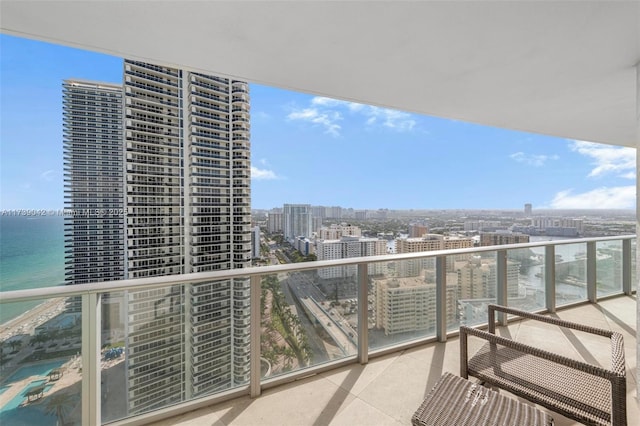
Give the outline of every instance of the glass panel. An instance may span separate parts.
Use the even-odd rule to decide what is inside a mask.
[[[610,241],[596,242],[596,277],[597,295],[598,297],[622,292],[622,277],[623,273],[622,264],[622,240],[617,241]]]
[[[102,313],[101,328],[102,332],[101,349],[101,401],[102,405],[101,414],[103,423],[126,417],[127,413],[127,393],[122,391],[126,388],[126,379],[127,375],[125,359],[126,340],[125,327],[126,313],[125,292],[113,292],[101,295],[102,307]]]
[[[529,311],[534,311],[545,308],[546,304],[545,299],[544,266],[545,258],[544,247],[536,247],[532,248],[507,250],[507,255],[508,305],[512,307]]]
[[[102,369],[102,405],[103,421],[109,421],[154,410],[215,393],[247,385],[249,380],[250,288],[248,279],[233,279],[194,284],[175,285],[136,291],[103,294],[102,343],[101,361]]]
[[[447,331],[457,330],[461,324],[471,326],[488,322],[487,305],[497,302],[497,270],[496,251],[475,254],[467,254],[452,256],[447,256],[446,266],[447,294]],[[454,303],[449,302],[450,297]]]
[[[435,262],[434,258],[417,260],[408,260],[393,262],[381,262],[369,264],[369,350],[375,350],[399,343],[435,335],[436,323],[436,285]]]
[[[0,337],[0,424],[5,425],[30,424],[37,425],[81,425],[81,380],[82,376],[81,353],[81,307],[74,299],[57,298],[41,301],[34,307],[34,303],[2,303],[0,309],[15,312],[24,312],[20,315],[5,319],[2,325]]]
[[[559,244],[555,246],[556,290],[556,304],[559,306],[587,299],[586,274],[586,262],[587,252],[586,243],[577,243],[575,244]]]
[[[266,379],[357,354],[357,266],[327,268],[264,276],[262,280],[261,306],[262,318],[261,353],[262,377]]]
[[[637,291],[638,287],[637,275],[636,266],[636,246],[637,238],[631,239],[631,265],[632,263],[631,270],[631,291]]]

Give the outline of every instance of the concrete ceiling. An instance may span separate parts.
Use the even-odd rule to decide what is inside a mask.
[[[0,21],[2,32],[131,58],[231,76],[252,82],[412,112],[561,137],[635,147],[637,138],[635,65],[640,61],[640,1],[525,1],[323,2],[101,1],[23,1],[3,0],[0,4]]]

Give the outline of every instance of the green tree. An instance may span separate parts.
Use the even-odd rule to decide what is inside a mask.
[[[9,342],[9,346],[11,347],[12,352],[14,352],[19,351],[22,347],[22,341],[18,340],[13,340]]]

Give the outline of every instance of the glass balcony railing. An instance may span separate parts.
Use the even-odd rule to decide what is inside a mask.
[[[176,415],[193,407],[240,395],[258,396],[262,389],[349,363],[366,363],[369,357],[421,343],[444,339],[456,334],[460,325],[486,325],[488,303],[498,303],[536,312],[547,311],[608,296],[630,293],[635,266],[635,235],[343,259],[89,284],[0,292],[0,309],[4,312],[14,311],[22,315],[0,326],[0,424],[97,424],[147,420]]]

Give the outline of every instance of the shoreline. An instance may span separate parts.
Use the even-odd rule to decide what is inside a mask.
[[[23,337],[32,335],[36,327],[40,326],[58,314],[64,311],[64,307],[66,298],[55,298],[47,300],[33,308],[24,312],[18,316],[11,319],[0,325],[0,340],[5,342],[17,336]]]

